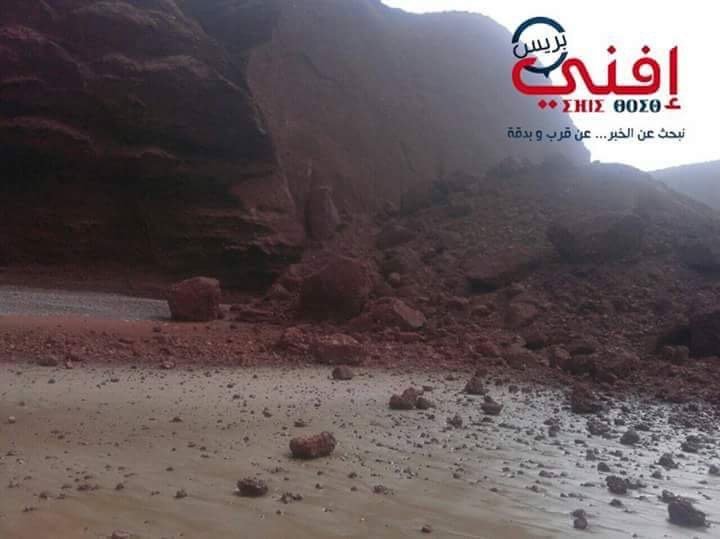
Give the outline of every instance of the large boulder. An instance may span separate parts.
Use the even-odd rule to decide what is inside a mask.
[[[588,262],[599,263],[612,261],[638,254],[642,246],[644,224],[641,218],[633,214],[607,212],[588,218],[553,223],[548,229],[547,237],[563,260],[570,262],[579,263]]]
[[[221,296],[221,290],[219,280],[205,277],[196,277],[174,284],[168,292],[168,302],[173,320],[182,321],[205,322],[215,320],[223,316],[220,306]]]
[[[307,278],[303,281],[300,292],[300,301],[299,305],[301,313],[314,319],[325,319],[346,320],[358,315],[363,310],[372,288],[372,281],[369,269],[364,263],[356,259],[342,256],[338,256],[331,260],[323,269]]]

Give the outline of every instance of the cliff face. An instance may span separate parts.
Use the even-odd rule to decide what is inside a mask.
[[[652,175],[673,189],[715,209],[720,209],[720,161],[708,162],[674,167],[653,172]]]
[[[517,151],[504,141],[507,125],[529,125],[541,114],[510,88],[506,31],[485,17],[455,14],[420,17],[393,11],[372,0],[266,0],[6,0],[0,13],[0,164],[1,170],[0,257],[9,263],[144,264],[177,273],[206,272],[222,277],[226,284],[264,284],[302,251],[305,196],[318,183],[334,187],[336,201],[348,211],[358,211],[398,197],[410,187],[458,170],[479,172]],[[539,148],[526,148],[518,157],[542,158]],[[576,161],[588,159],[583,149],[575,148],[569,156]]]
[[[251,89],[263,109],[294,195],[300,199],[314,182],[332,184],[340,204],[346,207],[371,206],[388,199],[392,200],[419,183],[432,181],[460,169],[477,175],[509,156],[541,160],[548,154],[546,146],[513,144],[506,139],[507,126],[541,126],[554,129],[571,125],[567,116],[540,112],[533,100],[521,95],[513,88],[510,76],[512,57],[508,54],[509,32],[486,16],[463,13],[414,15],[385,7],[378,1],[280,0],[274,3],[279,14],[272,40],[254,51],[249,64],[248,77]],[[587,162],[590,156],[582,145],[559,149],[574,162]]]
[[[277,167],[272,141],[263,126],[260,112],[246,85],[242,69],[180,4],[170,0],[91,1],[87,0],[9,1],[0,12],[0,127],[3,210],[0,220],[0,237],[9,262],[41,262],[148,264],[171,270],[216,272],[233,281],[262,278],[298,253],[302,237],[282,172]]]

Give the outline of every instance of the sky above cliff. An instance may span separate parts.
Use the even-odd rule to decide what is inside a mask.
[[[585,143],[595,160],[626,163],[645,170],[652,170],[685,164],[720,159],[720,116],[717,90],[713,82],[719,80],[717,61],[712,55],[720,4],[713,2],[670,3],[651,1],[610,0],[594,3],[565,0],[544,3],[541,7],[535,1],[521,0],[510,2],[470,0],[383,0],[386,5],[417,13],[455,10],[477,12],[489,16],[512,32],[524,21],[535,16],[551,17],[565,27],[569,57],[582,59],[594,81],[604,83],[608,78],[608,62],[616,59],[619,84],[636,83],[631,75],[633,63],[643,57],[642,48],[646,45],[651,48],[648,56],[657,60],[661,67],[663,85],[657,94],[649,96],[622,96],[639,99],[658,97],[665,103],[669,99],[667,79],[670,48],[678,46],[678,95],[682,110],[663,110],[658,113],[617,113],[612,110],[612,103],[617,96],[605,96],[606,113],[574,113],[571,117],[578,128],[598,134],[633,128],[634,139],[620,140],[587,139]],[[651,130],[657,133],[662,129],[677,131],[685,129],[685,137],[681,140],[637,140],[638,132]],[[579,79],[577,97],[604,97],[590,95]],[[550,75],[554,85],[563,83],[564,79],[559,69]],[[508,38],[508,57],[514,62],[511,44]],[[611,57],[607,50],[611,44],[618,50]],[[526,129],[537,129],[543,126],[527,125]],[[559,114],[555,110],[546,114]]]

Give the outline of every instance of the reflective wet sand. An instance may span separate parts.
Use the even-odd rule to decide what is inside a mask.
[[[687,530],[668,523],[666,505],[656,498],[664,488],[690,498],[716,522],[720,511],[720,477],[708,476],[708,464],[718,461],[717,440],[710,439],[699,454],[682,454],[679,443],[691,432],[669,424],[668,416],[683,408],[629,401],[625,412],[614,402],[609,417],[622,417],[628,425],[615,427],[608,439],[587,434],[586,418],[568,413],[562,394],[546,390],[497,386],[488,381],[488,392],[505,406],[498,417],[485,416],[479,406],[483,399],[462,394],[465,373],[405,373],[357,369],[354,381],[332,382],[327,369],[306,368],[173,371],[85,366],[71,370],[5,363],[0,365],[0,538],[109,538],[115,530],[125,530],[140,538],[224,538],[419,537],[423,526],[431,526],[430,537],[514,538],[537,537],[714,537],[718,528]],[[293,461],[287,447],[293,435],[332,431],[339,443],[332,457],[308,462]],[[433,387],[426,394],[438,407],[427,411],[391,411],[387,406],[389,395],[411,385]],[[619,497],[609,493],[596,464],[606,462],[614,474],[642,479],[648,486]],[[265,479],[271,492],[260,499],[239,498],[232,493],[237,480],[251,476]],[[617,441],[629,425],[647,424],[635,449]],[[652,464],[666,451],[672,451],[681,468],[668,471]],[[588,513],[588,531],[573,530],[572,510],[583,509]],[[560,426],[558,435],[550,438],[545,421],[554,417]],[[301,501],[280,502],[283,493],[301,494]],[[462,428],[449,427],[446,419],[459,414]],[[597,460],[587,460],[587,449],[597,449]],[[373,492],[376,484],[390,489],[386,495]],[[613,498],[622,500],[623,509],[608,505]],[[662,479],[650,477],[659,468]],[[183,488],[188,497],[174,497]]]

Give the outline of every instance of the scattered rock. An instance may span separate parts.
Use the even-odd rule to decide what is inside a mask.
[[[485,389],[483,385],[482,378],[476,374],[468,381],[464,389],[464,392],[471,395],[482,395],[485,393]]]
[[[389,403],[389,407],[394,410],[411,410],[416,407],[420,392],[413,388],[409,388],[405,390],[399,395],[396,394],[391,396]]]
[[[606,484],[609,491],[613,494],[619,495],[623,495],[627,493],[628,488],[626,480],[614,475],[606,477]]]
[[[244,497],[260,497],[265,496],[268,492],[268,486],[264,480],[253,478],[246,478],[237,482],[237,495]]]
[[[44,355],[37,360],[37,365],[44,367],[55,367],[59,365],[59,361],[57,357],[50,355]]]
[[[674,460],[673,455],[669,453],[664,453],[658,461],[658,464],[667,470],[679,468],[677,464]]]
[[[633,429],[629,429],[620,437],[620,443],[624,445],[634,445],[640,442],[640,438],[637,432]]]
[[[416,402],[416,405],[417,409],[422,410],[427,410],[433,408],[437,407],[436,406],[433,402],[426,398],[422,396],[419,396]]]
[[[495,401],[489,396],[485,396],[484,401],[481,406],[484,413],[488,415],[499,415],[503,408],[503,405]]]

